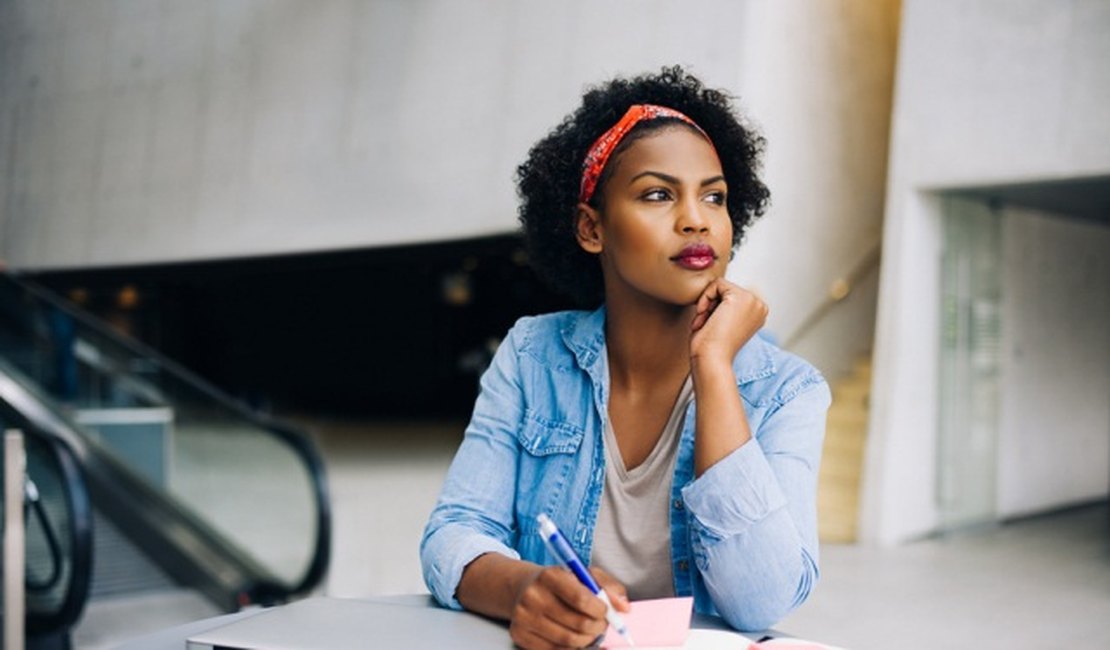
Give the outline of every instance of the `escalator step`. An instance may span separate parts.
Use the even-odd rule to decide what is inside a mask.
[[[99,511],[94,511],[94,537],[93,566],[90,599],[146,591],[173,589],[176,585],[173,580],[154,564],[135,546]]]

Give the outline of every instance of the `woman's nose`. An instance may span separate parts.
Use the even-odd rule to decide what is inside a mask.
[[[709,221],[706,215],[702,214],[701,207],[696,200],[691,199],[680,202],[678,219],[676,224],[682,233],[707,232],[709,228]]]

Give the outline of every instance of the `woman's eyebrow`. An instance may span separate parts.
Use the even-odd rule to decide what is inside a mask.
[[[649,170],[636,174],[629,182],[630,184],[642,177],[649,176],[654,176],[668,183],[675,185],[680,184],[680,179],[665,173]],[[725,180],[724,175],[718,175],[701,181],[700,186],[703,187],[721,181]]]
[[[649,176],[653,176],[671,184],[676,185],[680,184],[680,180],[676,177],[660,172],[648,170],[635,175],[629,182],[630,184],[642,177]]]

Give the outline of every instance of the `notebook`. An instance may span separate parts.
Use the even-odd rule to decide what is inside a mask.
[[[510,648],[512,644],[506,626],[475,615],[440,608],[393,604],[350,599],[312,598],[265,611],[218,628],[188,637],[186,650],[257,650],[348,650],[355,648]]]

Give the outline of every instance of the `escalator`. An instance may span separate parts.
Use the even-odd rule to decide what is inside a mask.
[[[25,549],[24,586],[26,615],[24,624],[26,647],[31,649],[66,648],[68,631],[79,619],[88,595],[91,571],[92,531],[92,513],[87,489],[75,455],[63,441],[28,428],[26,422],[0,414],[0,430],[17,428],[24,432],[25,470],[24,510]],[[0,477],[5,472],[0,462]]]
[[[136,563],[116,568],[119,576],[142,576],[141,563],[152,565],[171,582],[201,594],[218,609],[230,612],[249,604],[274,604],[304,594],[319,584],[327,568],[330,539],[330,512],[322,461],[305,434],[249,410],[193,374],[34,285],[7,274],[0,274],[0,426],[22,429],[27,436],[28,472],[44,502],[42,483],[57,487],[48,512],[58,552],[57,576],[48,561],[52,549],[46,532],[38,533],[34,506],[29,506],[27,518],[27,633],[67,635],[98,583],[89,576],[105,574],[97,563]],[[100,549],[105,538],[121,537],[129,550],[110,559],[91,551],[94,535]],[[58,593],[40,602],[31,596],[50,577]],[[35,479],[49,465],[56,480]]]

